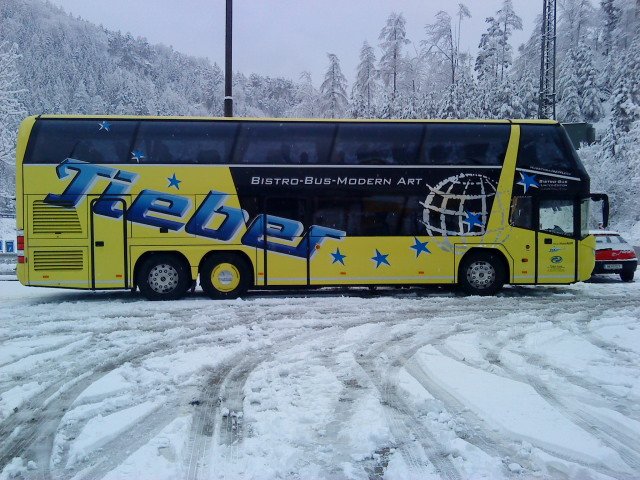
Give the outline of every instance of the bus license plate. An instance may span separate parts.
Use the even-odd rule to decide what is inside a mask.
[[[622,269],[622,265],[618,264],[605,264],[604,267],[605,270],[617,270]]]

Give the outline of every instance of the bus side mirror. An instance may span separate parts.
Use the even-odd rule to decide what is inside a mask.
[[[604,194],[590,194],[591,201],[602,202],[602,217],[601,228],[607,228],[609,221],[609,200],[608,195]]]

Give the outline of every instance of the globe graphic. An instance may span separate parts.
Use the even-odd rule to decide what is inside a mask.
[[[485,175],[474,173],[462,173],[443,180],[434,187],[428,186],[430,192],[424,202],[419,203],[424,207],[422,222],[430,236],[477,236],[485,234],[488,217],[496,192],[496,183]]]

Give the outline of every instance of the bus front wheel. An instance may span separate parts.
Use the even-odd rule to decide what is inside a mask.
[[[246,292],[249,286],[250,280],[250,271],[245,261],[237,255],[229,254],[214,254],[203,263],[200,273],[200,283],[203,290],[208,296],[214,299],[229,299],[236,298]]]
[[[494,295],[500,290],[505,282],[506,274],[505,269],[502,262],[497,255],[487,252],[470,253],[462,260],[459,271],[459,284],[466,293],[472,295]]]
[[[178,299],[185,295],[191,283],[188,266],[185,263],[174,255],[158,254],[154,254],[147,258],[141,266],[137,276],[137,284],[142,294],[149,300],[173,300]]]

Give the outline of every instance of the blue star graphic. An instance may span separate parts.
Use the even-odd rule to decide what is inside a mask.
[[[330,254],[333,256],[333,260],[332,264],[339,262],[343,265],[345,265],[344,260],[345,257],[346,259],[346,255],[342,254],[341,253],[338,247],[335,252]]]
[[[376,254],[374,257],[370,258],[376,262],[376,268],[380,268],[380,265],[385,264],[390,266],[390,264],[387,258],[390,254],[382,254],[377,248],[376,250]]]
[[[131,160],[136,161],[134,162],[138,163],[146,157],[142,151],[138,150],[135,150],[131,152],[131,156],[132,154]]]
[[[179,183],[181,183],[181,181],[177,179],[175,173],[171,176],[173,177],[168,177],[167,179],[169,182],[168,188],[173,187],[174,187],[179,190]]]
[[[410,246],[410,248],[415,250],[416,252],[416,258],[418,258],[420,254],[424,252],[428,254],[432,252],[427,248],[428,242],[420,242],[415,236],[414,239],[415,244],[412,246]]]
[[[469,228],[469,232],[470,231],[476,226],[482,227],[484,225],[483,224],[480,218],[480,214],[478,213],[473,213],[466,211],[465,212],[467,216],[467,218],[462,222],[468,224]]]
[[[105,120],[106,121],[103,121],[98,124],[99,128],[99,131],[105,130],[103,131],[109,132],[111,127],[111,123]]]
[[[524,174],[526,173],[519,172],[521,176],[521,181],[518,182],[517,185],[522,185],[524,189],[524,193],[526,193],[527,192],[529,188],[537,188],[541,185],[537,182],[535,178],[535,174],[530,175]]]

